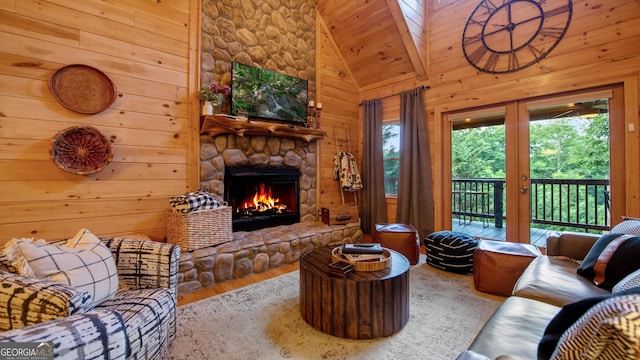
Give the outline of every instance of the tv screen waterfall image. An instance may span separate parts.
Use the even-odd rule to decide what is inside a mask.
[[[236,115],[239,110],[246,110],[250,118],[259,118],[306,126],[308,91],[308,81],[306,80],[267,70],[239,63],[233,61],[232,68],[231,98],[232,102],[232,114]]]

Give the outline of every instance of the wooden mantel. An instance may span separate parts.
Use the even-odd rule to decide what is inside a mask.
[[[283,137],[303,140],[308,142],[321,140],[327,133],[320,129],[315,129],[291,125],[253,120],[245,118],[240,118],[229,115],[206,115],[203,119],[200,134],[206,134],[212,136],[231,133],[240,136],[250,135],[257,136],[270,136]]]

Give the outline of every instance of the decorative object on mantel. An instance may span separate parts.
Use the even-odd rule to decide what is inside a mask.
[[[320,123],[319,119],[321,115],[322,107],[322,103],[318,102],[316,105],[314,101],[309,101],[308,108],[308,118],[307,127],[310,128],[318,128],[320,127]]]
[[[90,66],[78,64],[74,64],[60,68],[49,76],[48,83],[50,91],[56,100],[63,106],[72,111],[84,114],[95,114],[104,111],[112,105],[116,98],[117,91],[115,86],[108,76],[99,70]]]
[[[204,101],[203,104],[202,111],[202,115],[213,115],[214,111],[211,101]]]
[[[218,112],[220,107],[224,101],[224,98],[230,94],[231,88],[227,85],[220,85],[213,83],[208,87],[202,86],[199,91],[199,98],[204,102],[202,110],[202,115],[212,115]]]
[[[213,136],[223,134],[235,134],[239,136],[251,135],[260,136],[268,136],[283,137],[297,139],[301,139],[307,142],[316,141],[321,139],[326,136],[326,132],[316,129],[284,124],[251,120],[247,118],[241,118],[230,115],[217,114],[205,116],[200,133]]]
[[[61,131],[54,136],[50,150],[50,156],[53,161],[60,169],[74,174],[85,175],[92,174],[101,171],[105,166],[111,162],[113,154],[110,142],[99,130],[91,126],[74,126]]]

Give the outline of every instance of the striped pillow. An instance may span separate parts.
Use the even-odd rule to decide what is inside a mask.
[[[25,277],[17,274],[0,271],[0,319],[0,331],[22,328],[26,326],[68,316],[87,312],[93,310],[91,295],[86,292],[69,286],[43,280]]]
[[[620,233],[640,236],[640,219],[623,217],[624,221],[621,222],[612,228],[610,232],[613,233]]]
[[[599,303],[593,307],[567,330],[562,336],[551,359],[556,360],[585,359],[620,360],[632,360],[637,359],[640,354],[640,295],[635,294],[614,297]]]
[[[624,291],[629,289],[636,288],[640,288],[640,269],[628,275],[617,283],[612,289],[612,293],[616,293]]]
[[[97,237],[85,229],[81,229],[77,234],[63,245],[52,245],[41,239],[35,242],[30,239],[13,239],[5,246],[5,253],[22,276],[41,278],[62,284],[69,285],[88,292],[93,297],[93,306],[98,305],[113,296],[118,290],[118,279],[117,268],[111,252]]]

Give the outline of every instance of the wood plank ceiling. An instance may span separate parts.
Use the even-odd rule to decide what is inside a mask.
[[[427,33],[422,24],[410,22],[417,17],[424,23],[425,12],[410,14],[417,8],[423,10],[423,6],[411,6],[406,4],[413,2],[408,0],[317,0],[318,10],[322,20],[337,45],[346,65],[350,70],[360,91],[385,85],[389,81],[395,79],[410,78],[427,79],[426,59],[428,54],[422,54],[415,42],[425,41],[417,35]],[[417,4],[423,1],[412,1]]]

